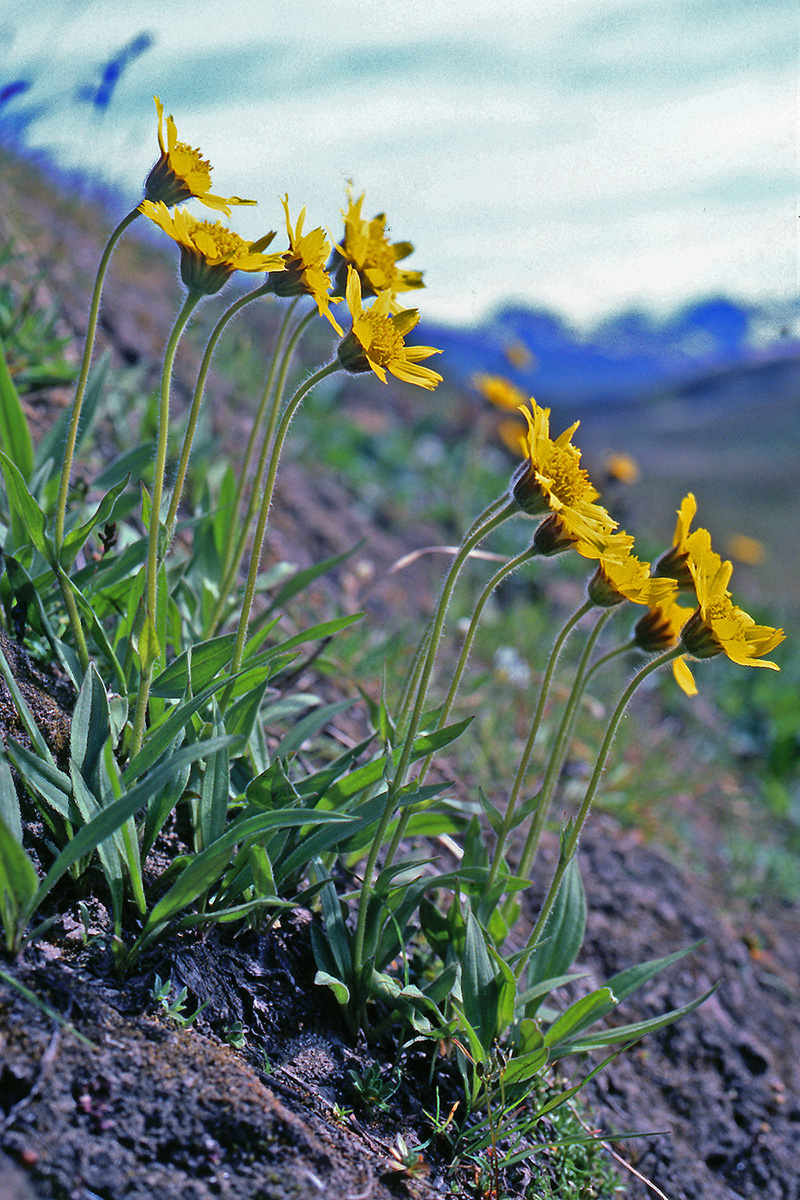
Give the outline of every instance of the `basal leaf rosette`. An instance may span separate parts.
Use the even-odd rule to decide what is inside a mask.
[[[287,194],[281,201],[284,207],[289,248],[283,255],[281,268],[268,278],[270,289],[275,295],[286,298],[310,295],[316,303],[320,314],[328,320],[339,336],[344,334],[330,310],[331,303],[338,303],[340,298],[331,296],[331,280],[326,268],[331,248],[324,229],[317,228],[307,233],[303,232],[306,213],[304,206],[293,229],[291,221]]]
[[[281,269],[283,258],[281,254],[265,255],[263,251],[276,235],[272,232],[256,242],[247,242],[238,234],[221,223],[199,220],[185,209],[179,208],[171,212],[163,201],[156,203],[144,200],[139,209],[179,245],[181,252],[180,269],[183,282],[190,291],[206,295],[214,294],[222,288],[234,271],[257,272],[269,272]]]
[[[155,95],[154,99],[158,115],[158,138],[160,157],[149,173],[145,183],[145,200],[155,203],[163,202],[168,208],[191,198],[197,199],[207,207],[230,216],[230,205],[254,205],[257,201],[235,197],[222,197],[211,194],[211,165],[201,156],[200,151],[177,139],[176,125],[171,114],[166,121],[167,134],[166,145],[164,140],[163,121],[164,109],[159,97]]]
[[[352,329],[338,346],[338,357],[345,369],[354,374],[364,373],[371,370],[386,384],[386,371],[401,380],[433,391],[443,377],[429,368],[419,365],[422,360],[442,351],[427,346],[407,346],[404,339],[420,320],[418,310],[405,310],[392,314],[392,293],[388,290],[381,292],[369,309],[362,307],[361,281],[358,272],[349,267],[346,290],[347,302],[352,318]]]
[[[525,457],[512,478],[511,496],[525,513],[532,516],[551,515],[537,530],[534,540],[541,553],[552,554],[570,546],[586,557],[597,558],[608,548],[608,540],[617,524],[603,507],[595,502],[600,496],[580,463],[581,451],[570,441],[580,422],[575,423],[555,439],[551,438],[549,428],[550,409],[540,408],[532,398],[529,406],[520,409],[528,425],[523,448]]]
[[[751,616],[733,603],[728,588],[733,568],[731,561],[723,561],[711,546],[708,530],[698,529],[686,539],[686,549],[699,607],[683,628],[681,635],[682,644],[689,653],[698,659],[723,654],[740,665],[762,667],[778,670],[777,664],[764,660],[763,656],[769,653],[786,638],[783,630],[757,624]]]
[[[413,252],[413,245],[408,242],[391,242],[387,234],[385,213],[368,220],[362,216],[363,194],[355,201],[348,187],[348,209],[342,212],[344,223],[344,234],[341,243],[334,247],[334,276],[336,291],[345,293],[348,267],[352,267],[359,273],[364,298],[374,296],[387,289],[394,295],[424,287],[421,271],[399,268],[397,264]]]

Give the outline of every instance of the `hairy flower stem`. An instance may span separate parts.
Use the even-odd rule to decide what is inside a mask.
[[[557,898],[566,870],[576,851],[579,839],[597,789],[615,734],[627,706],[635,690],[649,675],[677,657],[685,651],[679,646],[664,653],[638,671],[623,692],[611,716],[595,765],[579,810],[574,820],[567,826],[560,850],[558,864],[538,917],[515,968],[517,977],[521,978],[531,954],[540,938]]]
[[[171,541],[183,490],[208,372],[217,343],[227,323],[248,303],[266,294],[266,287],[262,285],[236,301],[223,313],[213,330],[206,347],[196,383],[191,407],[184,436],[184,440],[173,489],[169,508],[165,523],[167,531],[167,542]]]
[[[423,665],[425,660],[431,632],[435,618],[433,617],[423,632],[418,642],[411,668],[406,680],[398,709],[396,720],[398,727],[402,727],[408,717],[413,696],[416,694]],[[491,504],[469,528],[462,541],[462,546],[487,519],[494,515],[506,506],[509,498],[504,494]]]
[[[484,608],[490,596],[501,581],[540,553],[533,545],[511,560],[503,564],[487,583],[475,606],[448,692],[437,723],[437,730],[444,728],[456,697]],[[393,861],[413,810],[408,808],[401,816],[387,854],[387,861]],[[432,753],[423,762],[418,775],[418,783],[422,783],[432,762]]]
[[[358,909],[358,915],[354,946],[354,977],[358,980],[362,967],[367,913],[376,863],[389,826],[395,814],[399,797],[411,759],[444,624],[452,593],[462,567],[473,549],[493,530],[519,511],[518,504],[505,498],[505,503],[499,510],[496,503],[490,506],[473,525],[471,533],[465,538],[445,580],[435,614],[427,643],[427,650],[419,677],[415,698],[399,759],[392,781],[388,788],[386,804],[372,840],[364,873]],[[390,866],[392,859],[387,856],[385,866]]]
[[[202,298],[202,293],[190,290],[176,319],[165,350],[161,381],[156,458],[148,535],[148,547],[145,574],[145,619],[139,642],[141,673],[133,725],[131,757],[139,752],[143,740],[149,694],[155,665],[163,653],[163,647],[159,646],[157,629],[159,552],[159,535],[162,527],[160,517],[168,446],[171,378],[175,354],[180,337],[194,309]]]
[[[341,365],[337,360],[320,369],[301,385],[286,406],[275,436],[251,550],[250,564],[244,593],[230,669],[231,674],[238,672],[241,666],[260,562],[269,511],[271,505],[276,477],[283,445],[290,423],[301,402],[309,391],[326,377],[341,369]],[[220,704],[223,711],[230,697],[230,686]]]
[[[506,842],[510,833],[514,826],[517,805],[543,715],[553,675],[564,644],[571,631],[593,606],[592,601],[586,601],[566,622],[556,639],[547,662],[541,684],[537,703],[531,723],[528,736],[509,795],[502,824],[498,833],[487,883],[487,890],[494,884],[502,861]]]
[[[540,798],[531,823],[516,872],[521,877],[529,876],[548,815],[557,783],[561,773],[575,719],[589,677],[593,672],[589,665],[591,656],[599,636],[606,623],[617,610],[611,607],[601,613],[586,641],[576,672],[568,700],[550,752],[543,779]]]
[[[262,493],[264,473],[283,397],[288,370],[298,341],[308,324],[317,314],[317,310],[313,309],[303,317],[296,327],[287,346],[281,356],[281,343],[285,336],[289,316],[295,305],[291,305],[280,333],[279,340],[268,379],[264,389],[243,465],[234,508],[237,515],[247,476],[248,467],[255,441],[255,434],[263,418],[267,401],[272,393],[272,402],[262,440],[260,455],[253,477],[248,504],[243,520],[237,523],[238,533],[235,541],[231,541],[231,551],[226,564],[219,596],[210,625],[210,632],[216,631],[224,613],[228,597],[235,583],[247,545],[248,536]],[[276,388],[272,387],[278,364],[280,368]]]
[[[60,565],[60,559],[64,538],[67,502],[72,468],[79,430],[82,406],[91,365],[102,291],[106,272],[115,246],[128,226],[140,215],[138,207],[126,215],[109,237],[98,267],[90,305],[85,343],[66,441],[57,497],[54,532],[55,557],[59,565],[56,573],[65,603],[83,669],[88,668],[88,653],[76,604]]]

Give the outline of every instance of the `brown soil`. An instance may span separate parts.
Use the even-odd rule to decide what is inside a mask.
[[[61,893],[62,917],[43,941],[5,968],[71,1024],[66,1028],[0,982],[0,1197],[121,1200],[128,1197],[186,1198],[375,1200],[450,1195],[440,1147],[433,1142],[424,1165],[412,1176],[399,1170],[391,1151],[399,1131],[410,1144],[427,1138],[427,1050],[411,1051],[402,1063],[403,1081],[388,1113],[357,1110],[350,1070],[363,1074],[373,1060],[389,1076],[389,1047],[367,1050],[347,1036],[325,990],[313,987],[306,914],[297,913],[269,936],[183,938],[141,964],[141,975],[121,985],[111,971],[98,910],[86,945],[72,895]],[[719,990],[701,1009],[615,1060],[590,1088],[597,1124],[605,1132],[651,1132],[651,1137],[615,1143],[616,1150],[670,1200],[798,1199],[800,1195],[800,944],[797,908],[756,911],[735,903],[606,818],[594,817],[580,847],[591,918],[580,962],[598,985],[615,971],[705,938],[700,948],[633,998],[623,1015],[633,1021],[679,1005],[718,982]],[[0,216],[8,231],[46,273],[42,286],[61,302],[66,328],[81,334],[85,299],[107,224],[95,208],[74,205],[38,172],[0,152]],[[345,485],[295,466],[282,472],[270,553],[303,562],[345,549],[366,536],[361,572],[341,571],[338,582],[355,605],[365,578],[375,578],[405,551],[435,539],[435,531],[379,529]],[[121,363],[139,363],[151,379],[150,355],[167,325],[176,291],[172,265],[132,240],[124,242],[109,278],[103,328]],[[385,612],[416,612],[429,596],[436,574],[423,564],[413,582],[403,575],[372,596]],[[155,972],[188,989],[190,1005],[207,1004],[191,1028],[183,1030],[160,1012],[151,995]],[[235,395],[223,379],[209,387],[222,401],[214,412],[219,434],[238,441]],[[515,1196],[548,1165],[534,1156],[506,1184]],[[626,1170],[621,1176],[630,1200],[659,1194]],[[241,1022],[244,1045],[236,1050],[223,1041],[233,1022]],[[45,422],[55,400],[50,395],[40,405]]]

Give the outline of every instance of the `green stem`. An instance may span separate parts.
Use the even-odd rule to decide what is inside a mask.
[[[503,822],[499,831],[487,882],[487,889],[493,885],[501,864],[506,841],[514,824],[514,819],[519,796],[526,774],[544,712],[552,678],[565,641],[572,630],[593,606],[592,602],[587,600],[568,620],[556,638],[545,668],[536,708],[531,723],[528,736],[509,795]]]
[[[617,609],[611,608],[601,613],[586,641],[577,669],[570,694],[552,747],[544,775],[539,803],[535,811],[516,872],[520,876],[527,877],[530,873],[549,811],[556,785],[561,773],[575,717],[590,674],[589,661],[598,638],[606,623]]]
[[[434,618],[433,617],[423,632],[416,647],[414,659],[405,683],[397,713],[396,724],[401,728],[407,719],[412,697],[416,694],[423,663],[424,663]],[[462,541],[462,545],[470,538],[479,526],[483,524],[485,520],[494,515],[507,505],[508,497],[505,493],[495,501],[477,518],[466,532]]]
[[[165,523],[167,531],[167,542],[171,541],[183,490],[208,372],[216,345],[226,325],[245,305],[267,293],[267,285],[262,285],[236,301],[222,314],[213,330],[205,350],[194,391],[193,399],[187,423],[181,455],[178,466],[169,509]]]
[[[230,669],[231,674],[235,674],[240,668],[244,651],[266,528],[279,463],[285,437],[294,414],[307,393],[323,379],[341,369],[341,363],[337,360],[319,370],[301,385],[287,404],[275,436],[251,551],[250,563]],[[227,693],[221,705],[224,710]]]
[[[284,392],[287,373],[297,342],[316,312],[315,308],[303,317],[294,331],[280,361],[277,347],[270,378],[265,388],[259,411],[260,417],[265,406],[265,399],[269,394],[276,364],[281,361],[280,372],[263,438],[258,462],[253,478],[249,500],[245,515],[239,526],[237,540],[231,543],[232,551],[227,561],[219,596],[208,630],[213,633],[221,621],[229,593],[237,577],[247,545],[248,534],[262,494],[263,477]],[[246,464],[242,469],[236,504],[236,514],[246,481]],[[258,416],[252,430],[254,435],[259,422]],[[281,337],[286,332],[282,328]]]
[[[531,546],[513,559],[503,564],[488,581],[476,604],[462,647],[449,690],[437,723],[437,731],[445,726],[459,688],[482,614],[489,597],[502,580],[529,561],[539,553],[535,547]],[[387,854],[388,861],[393,862],[412,812],[410,809],[404,812],[399,821]],[[418,777],[418,782],[422,783],[433,759],[432,753],[423,762]]]
[[[517,978],[521,977],[533,950],[541,936],[545,925],[555,903],[565,872],[576,851],[579,839],[593,800],[617,729],[627,706],[635,690],[649,675],[677,657],[684,651],[680,645],[661,655],[638,671],[623,692],[612,714],[590,779],[578,813],[561,845],[558,864],[538,917],[516,967]]]
[[[172,371],[176,349],[181,335],[194,309],[202,297],[201,293],[190,291],[177,317],[166,346],[162,372],[156,457],[148,536],[148,548],[145,576],[145,631],[140,640],[145,639],[141,674],[134,717],[131,750],[131,758],[140,750],[143,740],[148,700],[155,664],[163,652],[157,641],[157,585],[159,562],[159,535],[161,527],[161,508],[168,447],[170,392]]]
[[[464,540],[446,578],[434,616],[414,703],[399,760],[392,782],[388,789],[386,804],[372,840],[365,869],[359,902],[353,957],[354,979],[359,980],[362,967],[367,913],[376,863],[390,823],[395,814],[397,798],[403,785],[410,762],[447,612],[454,587],[462,567],[473,549],[493,530],[519,511],[518,505],[504,496],[504,506],[498,510],[497,503],[490,506],[473,525],[471,533]],[[392,859],[387,859],[386,866],[390,865]]]
[[[106,271],[115,246],[126,229],[140,214],[137,206],[122,220],[110,236],[99,264],[91,301],[84,349],[65,447],[57,500],[54,533],[56,556],[59,557],[63,543],[67,500],[72,466],[76,446],[83,401],[91,364],[102,290]]]

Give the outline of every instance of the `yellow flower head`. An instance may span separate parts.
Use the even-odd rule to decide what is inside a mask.
[[[194,197],[208,207],[230,216],[230,205],[254,205],[256,201],[233,197],[225,198],[211,194],[211,167],[208,161],[202,158],[199,151],[178,140],[175,123],[171,114],[167,119],[167,142],[165,147],[163,132],[163,106],[159,97],[154,97],[158,115],[158,137],[160,157],[150,172],[145,183],[145,199],[152,202],[163,202],[168,208]]]
[[[581,451],[570,442],[578,421],[554,440],[550,438],[549,427],[550,410],[541,408],[531,399],[529,408],[520,408],[528,424],[525,446],[525,459],[512,477],[511,496],[528,515],[535,516],[551,513],[558,517],[561,534],[571,539],[575,549],[586,557],[598,558],[607,547],[608,539],[617,524],[602,506],[593,502],[600,496],[590,481],[587,473],[580,465]]]
[[[693,578],[689,569],[687,543],[689,529],[697,511],[697,507],[694,495],[689,492],[682,501],[677,513],[677,519],[672,547],[657,561],[654,571],[656,575],[674,579],[682,590],[693,590]]]
[[[220,222],[200,221],[185,209],[179,208],[171,212],[163,201],[155,203],[144,199],[139,207],[141,211],[163,230],[181,247],[181,277],[189,290],[208,295],[213,294],[221,289],[235,270],[254,272],[281,270],[283,257],[279,254],[266,255],[262,252],[275,236],[274,232],[255,242],[248,242]]]
[[[625,600],[648,606],[669,604],[675,597],[677,586],[674,580],[653,578],[650,573],[650,564],[639,560],[632,552],[633,538],[626,544],[621,541],[600,555],[598,568],[588,587],[589,598],[599,607],[611,607]],[[628,535],[616,534],[615,538],[620,539]]]
[[[320,314],[326,317],[338,334],[342,336],[343,332],[330,310],[330,303],[339,303],[339,299],[330,295],[331,283],[330,277],[325,268],[330,252],[330,245],[322,228],[317,228],[304,234],[303,229],[306,212],[305,207],[301,210],[295,229],[291,223],[287,194],[281,201],[284,207],[289,248],[283,255],[283,266],[269,281],[273,293],[284,298],[309,295],[315,300]]]
[[[479,374],[473,378],[473,384],[483,397],[496,407],[502,410],[516,413],[525,405],[527,398],[523,391],[504,377]]]
[[[655,653],[671,649],[676,645],[682,629],[691,617],[694,610],[680,605],[674,597],[665,603],[652,605],[634,626],[634,640],[637,646],[647,653]],[[686,661],[686,655],[673,660],[672,667],[676,681],[685,693],[691,696],[697,694],[697,688],[691,671]]]
[[[363,297],[371,297],[387,289],[393,294],[423,288],[422,272],[397,268],[397,263],[413,253],[413,245],[408,242],[391,243],[387,235],[385,214],[379,214],[371,220],[364,219],[361,212],[364,194],[355,202],[348,187],[348,210],[341,213],[344,219],[344,235],[341,244],[335,247],[335,284],[338,292],[343,293],[346,288],[348,265],[353,267],[360,276]]]
[[[627,485],[631,485],[637,482],[640,474],[638,466],[634,459],[625,453],[611,452],[606,456],[603,464],[608,481]]]
[[[421,360],[442,352],[434,348],[422,346],[406,346],[404,339],[420,320],[417,310],[403,310],[391,316],[392,293],[388,290],[381,292],[369,309],[363,309],[361,299],[361,284],[358,272],[348,267],[346,292],[348,305],[352,318],[352,329],[338,346],[338,356],[342,364],[350,373],[357,374],[372,370],[386,384],[386,370],[399,379],[433,391],[443,377],[427,367],[418,365]]]
[[[712,549],[708,530],[698,529],[686,539],[689,567],[693,578],[699,607],[682,630],[681,639],[686,651],[698,658],[709,657],[722,653],[738,664],[779,669],[777,664],[761,659],[772,650],[786,638],[783,630],[757,625],[752,617],[732,603],[728,587],[732,571],[732,563],[721,559]]]

